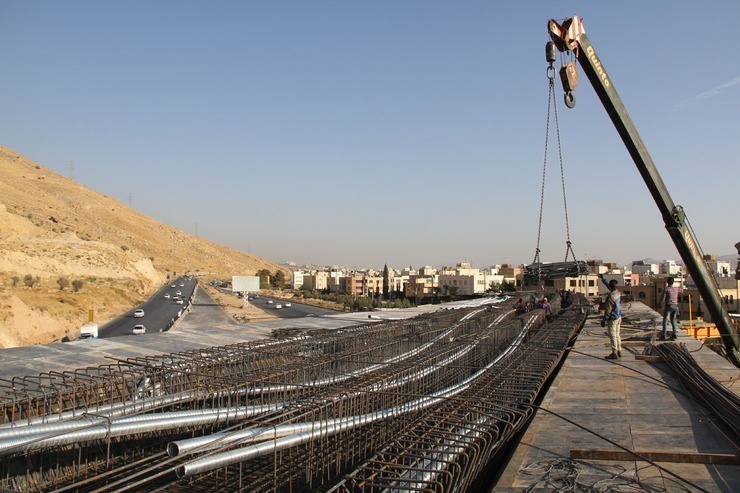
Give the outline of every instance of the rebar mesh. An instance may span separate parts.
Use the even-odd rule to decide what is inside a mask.
[[[516,316],[511,303],[499,303],[496,307],[443,310],[410,319],[331,330],[277,331],[271,339],[152,357],[135,358],[99,367],[0,381],[0,473],[0,487],[30,491],[137,491],[141,489],[167,491],[373,491],[400,489],[411,491],[459,491],[467,487],[490,459],[529,418],[532,403],[585,318],[585,312],[577,303],[546,325],[542,309]]]

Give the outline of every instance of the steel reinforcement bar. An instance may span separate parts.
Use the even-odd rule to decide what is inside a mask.
[[[0,382],[0,407],[4,424],[0,424],[0,487],[25,491],[134,491],[157,489],[164,491],[376,491],[409,488],[427,491],[456,491],[468,484],[508,438],[526,422],[531,403],[586,315],[577,305],[545,325],[542,309],[515,317],[510,302],[496,307],[444,310],[411,319],[332,330],[313,330],[290,334],[283,331],[268,340],[146,358],[137,358],[99,367]]]

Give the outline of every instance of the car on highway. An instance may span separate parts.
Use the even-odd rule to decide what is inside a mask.
[[[176,298],[176,304],[178,304],[182,305],[184,303],[182,298]]]
[[[181,296],[182,294],[183,293],[179,290],[175,292],[176,296]]]
[[[165,293],[164,295],[164,299],[170,299],[171,297],[170,293]]]
[[[135,325],[132,331],[132,334],[136,335],[145,334],[146,332],[146,328],[144,325],[138,324],[139,325]]]
[[[283,308],[282,304],[275,304],[274,307],[276,309],[281,309]]]
[[[180,283],[179,285],[180,287],[184,287],[184,283]]]
[[[176,284],[172,284],[171,287],[172,288],[176,288],[177,287]]]
[[[269,304],[273,304],[273,300],[267,300],[266,303]]]
[[[288,308],[293,306],[292,305],[290,302],[286,302],[288,303],[284,303],[284,307]]]
[[[136,309],[133,314],[134,318],[143,318],[145,315],[145,313],[143,309]]]

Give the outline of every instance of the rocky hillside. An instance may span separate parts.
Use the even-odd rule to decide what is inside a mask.
[[[7,148],[0,146],[0,348],[50,342],[72,332],[87,318],[89,310],[94,310],[96,320],[101,323],[114,318],[144,300],[170,277],[184,273],[202,273],[208,278],[229,278],[233,275],[250,275],[263,268],[273,272],[283,267],[267,260],[204,240],[158,222],[113,199],[91,190],[32,161]]]

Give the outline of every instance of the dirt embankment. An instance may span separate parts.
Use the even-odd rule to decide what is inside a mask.
[[[0,348],[49,343],[76,332],[92,310],[95,320],[102,324],[137,306],[150,296],[168,279],[188,272],[201,273],[222,279],[237,275],[251,275],[264,268],[271,272],[288,269],[267,260],[204,240],[156,221],[114,199],[101,194],[44,167],[5,147],[0,146]]]

